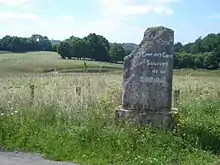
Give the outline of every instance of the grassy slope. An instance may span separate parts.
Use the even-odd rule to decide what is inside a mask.
[[[9,73],[34,72],[47,72],[52,71],[55,69],[59,70],[61,72],[75,72],[82,71],[84,63],[84,61],[82,60],[61,60],[58,54],[54,52],[37,52],[19,53],[15,53],[3,52],[5,53],[0,53],[0,74],[3,73]],[[122,66],[118,64],[113,64],[101,62],[87,61],[88,71],[98,71],[101,67],[103,72],[104,71],[121,70]]]

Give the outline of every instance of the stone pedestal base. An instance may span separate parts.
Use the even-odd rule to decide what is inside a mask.
[[[166,128],[168,129],[172,127],[173,119],[172,115],[170,113],[164,112],[141,112],[133,110],[129,110],[119,109],[121,110],[116,110],[115,115],[116,123],[117,125],[122,122],[130,122],[134,124],[141,125],[148,125],[155,126],[161,128]]]

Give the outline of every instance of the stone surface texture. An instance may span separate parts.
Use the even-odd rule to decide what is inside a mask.
[[[143,40],[141,42],[138,48],[137,48],[129,55],[124,58],[124,69],[123,82],[122,109],[121,113],[123,114],[127,113],[133,116],[134,120],[148,122],[154,122],[158,123],[164,122],[161,120],[166,120],[168,114],[171,109],[172,101],[172,91],[173,69],[174,42],[174,31],[170,29],[163,27],[153,27],[147,29],[144,34]]]

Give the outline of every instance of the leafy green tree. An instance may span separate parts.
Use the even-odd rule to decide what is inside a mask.
[[[8,51],[10,51],[12,39],[13,39],[11,36],[7,35],[1,39],[2,43],[2,49]]]
[[[174,44],[174,51],[176,52],[180,52],[182,50],[183,46],[181,42],[178,42]]]
[[[199,69],[204,68],[205,55],[203,54],[196,54],[194,60],[195,68],[199,68],[197,69],[201,68]]]
[[[52,47],[52,50],[55,52],[57,52],[58,44],[54,44]]]
[[[19,46],[21,46],[20,38],[18,37],[13,36],[11,42],[10,41],[10,46],[9,47],[10,51],[14,52],[18,52]]]
[[[191,52],[190,53],[196,54],[202,52],[203,52],[202,47],[202,38],[200,37],[193,43],[195,44],[191,45]]]
[[[39,44],[40,50],[47,51],[52,51],[52,44],[50,40],[49,40],[47,36],[41,36],[39,40]]]
[[[205,38],[200,37],[194,42],[183,45],[182,49],[181,47],[180,49],[180,44],[175,44],[174,46],[175,52],[181,52],[181,54],[179,57],[180,65],[181,69],[183,67],[205,68],[203,67],[209,68],[207,67],[215,68],[219,67],[220,57],[220,33],[217,34],[211,33],[204,37]]]
[[[111,45],[110,48],[109,55],[110,53],[111,61],[114,62],[123,61],[125,56],[126,56],[126,54],[125,49],[124,49],[122,44],[119,44],[115,43]]]
[[[30,37],[26,40],[27,47],[27,51],[37,51],[38,49],[38,43],[34,38]]]
[[[72,55],[72,48],[69,42],[67,41],[63,41],[59,43],[57,47],[57,51],[59,55],[60,55],[62,59],[67,59],[65,58],[71,59]]]
[[[181,53],[180,56],[180,67],[183,68],[194,68],[195,67],[194,62],[194,58],[192,54],[186,53]]]
[[[15,52],[36,51],[43,51],[41,50],[50,51],[52,50],[52,45],[49,39],[45,36],[43,36],[35,34],[28,38],[15,36],[11,36],[7,35],[1,39],[1,49],[3,50]]]
[[[75,57],[80,59],[83,58],[88,58],[89,56],[89,46],[87,42],[83,39],[76,37],[71,36],[67,41],[68,42],[69,42],[72,48],[72,57]]]
[[[30,37],[31,39],[35,44],[36,48],[34,49],[41,51],[51,51],[52,49],[52,44],[50,40],[49,41],[48,37],[37,34],[34,34]]]
[[[207,53],[209,52],[205,53],[204,67],[205,66],[207,68],[211,67],[212,68],[216,68],[217,70],[218,66],[218,62],[217,57],[212,54],[214,53]]]
[[[0,50],[3,50],[2,45],[2,40],[0,38]]]
[[[193,43],[187,43],[189,44],[185,44],[182,49],[184,53],[185,52],[188,53],[192,53],[192,49]]]
[[[203,38],[202,45],[204,52],[213,52],[216,47],[217,49],[218,43],[218,36],[216,34],[210,33],[212,34],[208,34],[204,39]]]
[[[175,53],[174,56],[174,61],[173,59],[174,63],[173,67],[177,69],[178,68],[180,68],[180,60],[179,53]]]
[[[83,39],[88,43],[90,51],[91,57],[93,59],[97,61],[110,61],[110,57],[108,51],[109,53],[110,47],[110,45],[107,39],[100,35],[98,35],[94,33],[91,33],[86,37]]]
[[[218,65],[220,62],[220,41],[219,44],[217,48],[213,51],[213,56],[215,56],[217,60]]]

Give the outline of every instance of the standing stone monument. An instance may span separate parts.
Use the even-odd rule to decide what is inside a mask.
[[[144,37],[138,48],[137,48],[129,55],[124,58],[124,67],[123,84],[122,109],[116,111],[116,119],[127,118],[132,120],[138,124],[153,124],[161,127],[167,127],[172,118],[170,114],[172,102],[172,91],[173,69],[174,41],[174,31],[170,29],[163,27],[152,27],[145,30]]]

